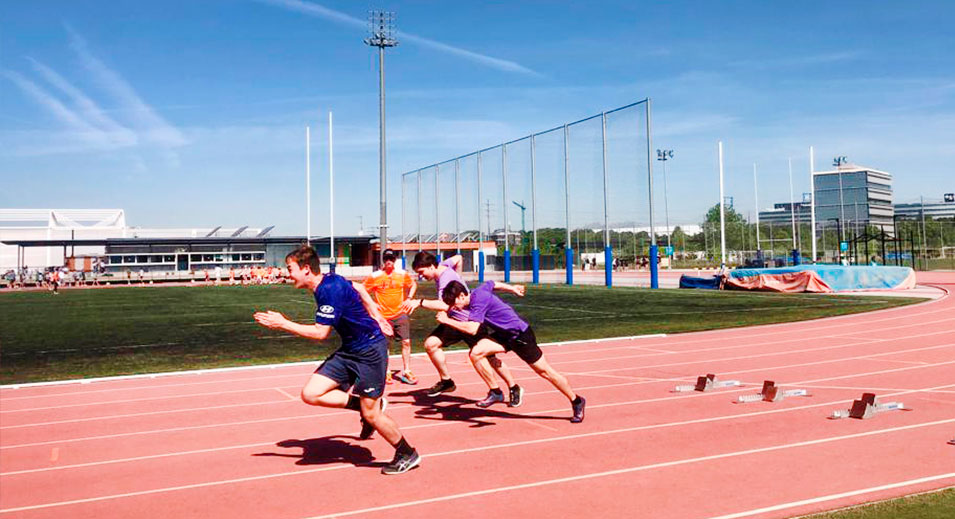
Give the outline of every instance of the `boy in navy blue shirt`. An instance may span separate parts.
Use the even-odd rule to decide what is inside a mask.
[[[468,322],[462,322],[451,318],[444,312],[438,312],[437,321],[469,335],[478,335],[480,330],[487,332],[487,338],[482,339],[470,350],[470,359],[475,363],[490,355],[513,351],[540,376],[548,381],[568,398],[572,406],[573,415],[570,421],[575,424],[584,420],[585,399],[575,393],[564,376],[552,368],[545,360],[532,329],[511,307],[493,293],[495,288],[523,297],[525,291],[523,286],[490,281],[484,283],[469,293],[462,283],[453,281],[445,287],[441,298],[449,310],[468,310]]]
[[[382,332],[391,335],[392,329],[361,284],[353,283],[333,273],[322,275],[318,256],[310,246],[302,245],[286,257],[290,278],[296,287],[313,291],[317,308],[314,325],[294,323],[278,312],[271,311],[254,313],[254,319],[262,326],[286,331],[309,339],[326,340],[334,327],[341,338],[342,345],[321,364],[303,388],[301,395],[303,401],[311,405],[355,410],[360,412],[363,426],[360,437],[366,440],[375,430],[397,450],[393,461],[381,469],[383,474],[398,474],[408,471],[419,464],[420,458],[416,450],[407,443],[394,420],[384,413],[386,403],[383,397],[388,361],[388,340]],[[354,395],[345,391],[351,385]]]

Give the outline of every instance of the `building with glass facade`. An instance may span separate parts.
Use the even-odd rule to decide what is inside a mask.
[[[864,223],[878,227],[884,227],[887,232],[893,232],[892,175],[889,173],[848,163],[830,171],[818,171],[814,173],[814,190],[816,223],[821,226],[834,225],[838,219],[844,226],[853,226]]]

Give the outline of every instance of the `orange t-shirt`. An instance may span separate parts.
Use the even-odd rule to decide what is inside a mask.
[[[364,287],[376,300],[382,308],[383,317],[390,320],[402,314],[400,307],[405,298],[405,289],[409,289],[414,285],[414,281],[408,272],[396,267],[389,275],[383,270],[376,271],[370,276],[364,280]]]

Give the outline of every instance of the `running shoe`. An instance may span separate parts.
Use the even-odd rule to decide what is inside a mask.
[[[509,396],[508,407],[518,407],[522,405],[523,401],[524,389],[516,384],[509,389]]]
[[[572,404],[573,412],[573,416],[570,420],[571,423],[580,423],[584,420],[585,410],[586,401],[584,397],[578,395],[579,400],[579,404]]]
[[[390,385],[394,383],[396,371],[390,371],[386,373],[386,385]]]
[[[441,379],[434,385],[429,389],[427,395],[433,397],[443,393],[452,392],[456,389],[456,387],[452,379]]]
[[[476,406],[480,408],[487,408],[496,403],[500,402],[504,402],[504,396],[501,390],[496,391],[490,390],[487,395],[486,398],[476,403]]]
[[[369,422],[362,417],[360,420],[361,426],[361,430],[359,435],[359,439],[366,440],[370,438],[373,434],[375,430],[374,426]],[[383,396],[379,399],[380,411],[383,413],[387,407],[388,403],[386,398]]]
[[[415,449],[409,454],[403,455],[397,452],[395,454],[393,460],[382,468],[381,473],[385,475],[396,475],[406,472],[419,465],[421,458]]]
[[[417,385],[418,381],[417,377],[410,371],[395,371],[393,377],[394,379],[399,381],[405,384],[412,385]]]

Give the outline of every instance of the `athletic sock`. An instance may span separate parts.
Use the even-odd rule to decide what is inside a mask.
[[[361,407],[360,406],[360,397],[353,395],[349,395],[345,408],[346,409],[360,412]]]
[[[410,446],[403,436],[400,440],[395,446],[396,453],[403,455],[409,455],[414,451],[414,447]]]
[[[571,401],[572,405],[579,405],[581,401],[581,398],[578,394],[575,399]]]

